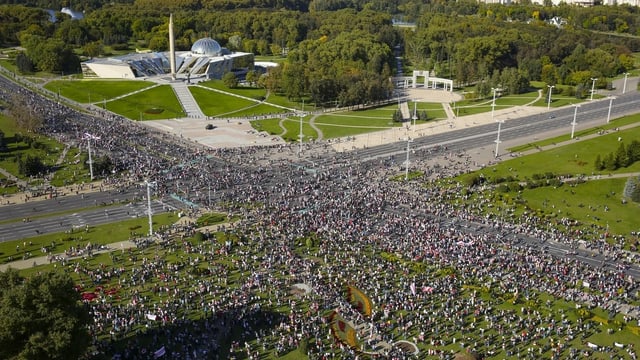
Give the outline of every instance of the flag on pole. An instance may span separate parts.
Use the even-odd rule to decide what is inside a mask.
[[[161,348],[154,352],[154,359],[160,358],[161,357],[165,355],[166,351],[164,346],[161,347]]]

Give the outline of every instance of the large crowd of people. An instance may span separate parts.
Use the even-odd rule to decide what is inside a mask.
[[[230,240],[222,243],[211,238],[197,243],[190,238],[197,230],[194,223],[163,230],[155,256],[141,248],[112,253],[112,266],[84,260],[64,265],[82,279],[80,287],[95,292],[96,297],[86,300],[94,319],[91,327],[96,351],[112,355],[116,359],[149,359],[161,348],[166,359],[217,359],[225,346],[231,357],[257,359],[266,351],[282,354],[305,345],[311,359],[357,358],[362,350],[376,352],[376,344],[408,340],[417,344],[423,357],[449,359],[458,351],[470,351],[501,358],[588,358],[593,351],[605,352],[613,358],[636,358],[635,350],[627,344],[589,342],[589,337],[603,330],[587,317],[576,317],[573,309],[554,310],[557,298],[590,309],[598,307],[614,314],[623,311],[629,323],[638,317],[635,305],[636,279],[630,278],[623,267],[592,267],[571,256],[557,257],[522,241],[522,237],[577,245],[578,240],[588,240],[593,249],[620,254],[623,250],[590,233],[574,237],[556,231],[543,220],[531,215],[514,224],[506,219],[478,215],[488,198],[466,206],[461,188],[389,180],[399,168],[390,158],[363,162],[350,153],[331,154],[325,143],[306,144],[302,152],[311,165],[301,166],[296,145],[226,149],[207,149],[109,113],[81,113],[1,78],[3,102],[14,92],[28,100],[29,107],[44,116],[42,132],[65,143],[80,144],[86,132],[100,138],[95,151],[109,155],[121,176],[107,175],[115,187],[138,186],[144,179],[158,182],[157,196],[181,200],[188,212],[207,207],[241,218],[223,230]],[[325,314],[333,309],[356,324],[369,323],[368,332],[359,334],[362,347],[355,349],[334,341]],[[469,158],[432,150],[416,155],[415,166],[444,175],[465,171]],[[346,284],[357,286],[374,301],[374,313],[369,319],[353,309],[343,294]],[[372,357],[401,359],[409,356],[395,347]],[[290,288],[300,282],[312,287],[311,294],[292,295]],[[435,155],[445,159],[432,166]],[[509,302],[517,305],[512,309],[502,305]],[[134,333],[141,335],[121,344]]]

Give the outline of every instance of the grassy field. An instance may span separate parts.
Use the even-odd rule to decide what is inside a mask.
[[[251,122],[252,127],[258,131],[264,131],[272,135],[283,135],[283,129],[279,125],[280,119],[272,119],[256,120]]]
[[[613,132],[591,139],[570,144],[519,158],[511,159],[481,171],[488,177],[504,177],[510,175],[523,179],[530,177],[534,174],[550,172],[558,174],[567,174],[571,175],[582,174],[591,175],[596,172],[594,166],[597,155],[603,157],[617,149],[620,143],[618,137],[628,144],[631,140],[640,139],[640,126],[630,129]],[[610,172],[614,174],[640,171],[640,162],[629,167]],[[605,176],[610,171],[602,171]]]
[[[138,237],[147,234],[148,230],[148,219],[145,217],[135,219],[102,225],[94,226],[89,227],[88,232],[84,229],[76,229],[71,233],[69,228],[62,232],[38,236],[27,239],[16,241],[0,242],[0,263],[5,263],[11,260],[21,259],[28,253],[32,254],[26,258],[36,256],[45,256],[40,250],[44,247],[49,248],[51,252],[55,254],[62,253],[72,247],[81,248],[90,243],[93,245],[104,245],[120,241],[124,241],[132,238],[132,233],[136,233]],[[165,213],[153,216],[154,227],[164,226],[169,225],[177,221],[177,216],[171,213]]]
[[[203,112],[206,116],[219,117],[254,116],[264,114],[279,113],[284,111],[282,109],[261,103],[257,100],[249,100],[235,96],[208,90],[198,87],[191,86],[189,89]]]
[[[300,118],[288,118],[283,121],[282,125],[285,127],[286,131],[282,137],[285,141],[292,142],[299,142],[300,128]],[[303,119],[302,133],[304,137],[302,142],[307,142],[313,139],[317,139],[318,135],[314,129],[309,125],[308,117]]]
[[[267,93],[266,89],[259,88],[255,87],[247,87],[239,86],[234,88],[230,88],[225,85],[222,80],[208,80],[210,81],[199,82],[198,85],[199,85],[242,96],[254,99],[258,101],[262,100],[266,97]],[[190,89],[196,88],[191,86]]]
[[[114,112],[133,120],[152,120],[176,118],[184,117],[185,115],[181,106],[173,90],[170,85],[160,85],[120,99],[106,102],[107,110]]]
[[[53,80],[48,82],[44,87],[54,93],[58,93],[63,97],[73,100],[80,103],[97,103],[140,90],[154,85],[154,83],[149,81],[121,80]]]
[[[66,184],[71,184],[89,180],[88,177],[88,170],[84,169],[83,165],[78,162],[75,156],[78,152],[77,148],[71,149],[62,157],[64,145],[53,139],[42,136],[30,134],[28,138],[17,134],[21,133],[15,126],[14,121],[5,116],[0,113],[0,129],[5,135],[5,140],[7,144],[7,152],[0,152],[0,167],[6,170],[15,176],[34,185],[39,185],[43,183],[43,179],[31,179],[20,174],[19,169],[19,165],[17,159],[28,155],[37,157],[47,166],[51,168],[55,167],[55,173],[50,183],[56,186]],[[0,194],[16,193],[17,188],[13,186],[9,186],[0,188]]]
[[[534,213],[553,222],[558,229],[563,227],[559,224],[554,221],[565,217],[577,220],[585,232],[608,227],[611,233],[627,235],[632,231],[638,231],[638,215],[640,211],[638,204],[622,202],[622,193],[628,176],[617,178],[609,178],[609,174],[623,174],[640,172],[640,162],[635,163],[626,168],[621,168],[614,171],[596,171],[594,165],[597,155],[603,157],[615,151],[619,145],[618,136],[625,142],[640,138],[640,127],[615,132],[537,153],[507,160],[496,165],[468,174],[458,177],[464,184],[479,173],[492,184],[498,184],[499,193],[474,194],[469,201],[479,204],[477,196],[483,197],[490,196],[493,201],[485,203],[484,212],[511,217],[515,220],[524,213]],[[549,186],[542,186],[530,189],[526,184],[546,175],[574,177],[580,175],[600,175],[599,179],[573,185],[553,183]],[[524,184],[524,188],[516,192],[512,189],[507,190],[499,184],[508,183],[509,179]]]

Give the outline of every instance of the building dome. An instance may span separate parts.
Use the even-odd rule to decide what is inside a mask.
[[[221,54],[222,48],[217,41],[210,38],[203,38],[196,41],[193,45],[191,49],[192,53],[197,55],[214,56],[218,56]]]

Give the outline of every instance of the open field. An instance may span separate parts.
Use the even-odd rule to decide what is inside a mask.
[[[636,162],[628,167],[610,171],[596,171],[594,165],[598,155],[602,158],[616,151],[621,142],[628,144],[631,140],[640,138],[640,126],[629,129],[613,132],[590,139],[503,161],[496,165],[457,177],[464,183],[479,175],[486,179],[487,183],[496,187],[498,193],[474,193],[469,200],[471,203],[482,204],[479,198],[488,198],[492,200],[483,204],[483,211],[498,216],[507,216],[516,221],[521,215],[534,213],[541,217],[549,218],[555,228],[565,228],[555,220],[568,218],[577,220],[582,230],[587,234],[607,228],[609,233],[628,236],[632,231],[638,231],[640,224],[637,220],[640,209],[638,204],[622,201],[622,193],[628,176],[610,179],[610,175],[640,173],[640,162]],[[563,183],[555,179],[561,177],[569,178],[581,176],[597,176],[585,182]],[[533,188],[529,188],[529,183],[538,185]],[[520,188],[508,184],[519,183]]]
[[[172,88],[168,85],[161,85],[125,97],[120,99],[106,102],[106,109],[133,120],[153,120],[162,119],[179,118],[184,116],[183,110]]]
[[[52,92],[80,103],[97,103],[140,90],[154,85],[153,82],[138,80],[53,80],[44,85],[45,88]]]
[[[238,97],[204,89],[192,86],[189,89],[200,108],[206,116],[221,117],[253,116],[257,115],[283,112],[283,109],[260,103],[258,100],[253,101]],[[242,96],[248,96],[247,94]]]
[[[69,229],[56,233],[37,236],[31,238],[16,241],[0,242],[0,263],[6,263],[14,260],[46,255],[41,250],[47,247],[52,254],[60,254],[74,246],[77,249],[84,248],[87,244],[98,245],[104,245],[120,241],[123,241],[142,236],[148,232],[148,220],[145,216],[137,219],[89,227],[88,231],[84,229],[74,229],[73,233]],[[177,216],[171,213],[153,215],[154,227],[158,227],[170,225],[177,220]]]
[[[15,176],[35,186],[43,184],[43,178],[30,178],[20,174],[18,159],[28,156],[38,157],[46,167],[55,170],[50,183],[55,186],[78,183],[84,181],[88,181],[88,171],[79,160],[77,148],[69,149],[63,157],[64,145],[54,139],[38,135],[29,134],[21,132],[7,116],[0,114],[0,131],[4,132],[4,137],[8,150],[0,153],[0,167],[6,170]],[[17,189],[14,185],[6,187],[0,187],[0,194],[16,193]]]

